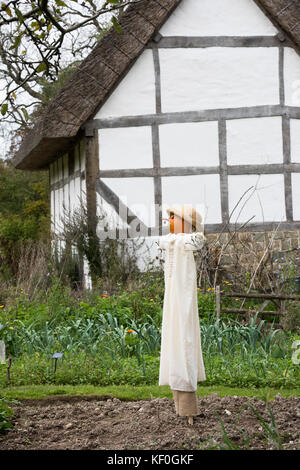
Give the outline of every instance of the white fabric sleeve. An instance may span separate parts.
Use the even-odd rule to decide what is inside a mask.
[[[167,242],[166,236],[161,236],[159,239],[159,248],[164,250],[166,249],[168,245],[168,240]]]
[[[195,232],[197,233],[185,234],[184,237],[184,250],[191,251],[195,251],[200,250],[203,246],[206,239],[203,233],[204,232]]]
[[[169,233],[168,235],[161,236],[159,239],[159,248],[163,249],[167,249],[171,244],[174,244],[177,238],[178,237],[174,234]]]

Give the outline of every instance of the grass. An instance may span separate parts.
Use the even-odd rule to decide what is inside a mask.
[[[125,400],[138,400],[154,398],[161,398],[165,397],[172,398],[172,393],[170,387],[157,385],[133,386],[126,385],[118,386],[106,386],[102,387],[90,385],[78,385],[74,386],[70,385],[33,385],[29,386],[21,386],[15,387],[9,386],[4,388],[0,388],[0,397],[8,399],[41,399],[53,396],[100,396],[98,397],[109,396]],[[271,401],[279,392],[283,397],[296,396],[300,396],[300,388],[282,389],[266,387],[262,388],[248,388],[228,387],[220,385],[216,386],[198,386],[197,392],[199,396],[206,396],[215,393],[220,397],[237,395],[236,396],[256,397],[261,399]]]

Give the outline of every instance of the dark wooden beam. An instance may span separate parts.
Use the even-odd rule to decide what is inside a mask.
[[[153,177],[184,176],[210,174],[220,174],[220,166],[198,167],[195,166],[191,167],[172,167],[138,168],[114,170],[101,170],[101,178],[117,178],[140,177]],[[246,165],[227,165],[227,175],[271,174],[294,173],[300,173],[300,163],[276,163],[278,164]],[[224,162],[222,164],[224,167]]]
[[[151,42],[146,48],[197,48],[220,47],[271,47],[282,46],[282,42],[278,36],[251,36],[247,37],[241,36],[170,36],[166,37],[162,37],[158,42]],[[290,41],[286,41],[285,46],[290,45]]]
[[[87,121],[83,126],[87,133],[93,129],[150,126],[154,124],[158,125],[174,123],[204,122],[209,121],[217,121],[220,119],[236,119],[253,118],[279,116],[287,115],[291,118],[300,119],[300,108],[296,107],[276,105],[266,105],[262,106],[235,108],[228,108],[201,110],[197,111],[178,112],[154,114],[131,116],[126,116],[114,118],[104,118]]]
[[[110,204],[115,211],[120,217],[120,218],[126,222],[129,226],[134,222],[135,226],[142,236],[148,236],[148,227],[138,218],[136,214],[133,213],[107,185],[103,182],[101,178],[97,178],[96,183],[96,190],[101,197],[109,204]],[[130,233],[130,227],[129,228]]]
[[[85,170],[86,192],[86,199],[87,221],[89,232],[91,237],[96,241],[97,233],[97,207],[96,184],[96,180],[99,170],[99,159],[98,136],[98,131],[94,130],[93,136],[84,136],[85,160]],[[97,280],[95,274],[91,271],[91,276],[93,288],[96,284]]]

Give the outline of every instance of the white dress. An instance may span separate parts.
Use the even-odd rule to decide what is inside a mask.
[[[193,251],[203,246],[205,238],[202,232],[188,234],[170,234],[160,237],[159,246],[166,251],[164,272],[165,278],[165,291],[164,295],[160,361],[159,385],[170,385],[171,389],[191,392],[196,391],[198,382],[206,380],[205,372],[202,354],[198,310],[196,266]],[[197,239],[197,248],[193,242]]]

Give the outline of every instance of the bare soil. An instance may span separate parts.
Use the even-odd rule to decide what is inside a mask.
[[[222,427],[216,413],[219,413],[229,438],[242,449],[247,448],[243,442],[243,435],[249,439],[249,445],[251,449],[269,450],[278,448],[275,442],[266,437],[267,433],[251,409],[244,406],[247,402],[251,403],[268,424],[271,424],[271,417],[265,402],[257,398],[230,396],[222,397],[212,394],[205,397],[198,397],[199,413],[195,418],[193,426],[189,425],[187,418],[176,416],[173,401],[167,398],[145,400],[130,402],[108,397],[55,397],[39,400],[23,400],[18,404],[10,405],[14,410],[13,429],[0,435],[0,450],[8,449],[13,450],[54,450],[58,449],[71,450],[140,450],[144,449],[175,450],[187,449],[191,450],[204,449],[224,443]],[[273,401],[269,402],[281,439],[283,449],[300,450],[300,397],[284,398],[278,394]]]

